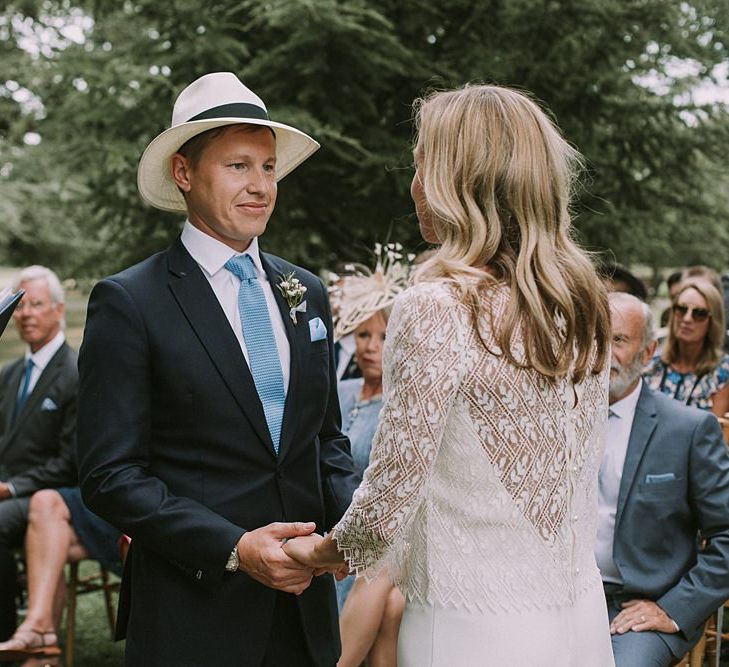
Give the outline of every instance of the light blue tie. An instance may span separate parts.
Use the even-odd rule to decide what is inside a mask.
[[[250,255],[245,254],[233,257],[225,263],[225,268],[241,280],[238,297],[238,305],[245,344],[247,349],[252,376],[263,407],[265,416],[276,454],[278,454],[285,402],[283,376],[265,296],[259,283],[254,263]]]
[[[13,420],[14,421],[20,413],[29,393],[29,389],[30,381],[34,365],[33,359],[28,358],[25,365],[25,373],[21,391],[17,399]]]

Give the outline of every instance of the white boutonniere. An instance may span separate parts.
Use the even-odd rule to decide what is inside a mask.
[[[307,289],[295,276],[295,272],[291,272],[282,276],[277,286],[290,309],[289,314],[294,324],[297,324],[297,312],[306,313],[306,301],[303,299]]]

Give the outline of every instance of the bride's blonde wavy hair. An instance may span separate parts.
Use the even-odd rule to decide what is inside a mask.
[[[437,252],[415,271],[415,282],[445,278],[455,282],[477,318],[480,310],[479,288],[486,282],[502,282],[510,287],[511,297],[504,319],[496,333],[499,346],[510,361],[520,367],[531,368],[553,380],[571,372],[575,382],[601,370],[608,356],[610,335],[609,310],[606,292],[589,258],[570,238],[570,197],[581,162],[580,154],[566,142],[546,115],[527,95],[499,86],[470,85],[461,89],[434,93],[414,102],[417,136],[414,152],[430,225],[440,242]],[[521,362],[514,358],[511,341],[518,326],[523,334],[526,355]]]

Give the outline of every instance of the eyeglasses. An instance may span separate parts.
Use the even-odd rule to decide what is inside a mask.
[[[19,313],[25,310],[32,312],[39,312],[46,306],[48,302],[44,301],[36,300],[29,301],[25,300],[21,300],[18,304],[15,310],[16,313]]]
[[[672,309],[674,314],[682,318],[686,316],[689,312],[691,318],[696,322],[702,322],[712,315],[709,309],[690,306],[682,304],[673,304]]]

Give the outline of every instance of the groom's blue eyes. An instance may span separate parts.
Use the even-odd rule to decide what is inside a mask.
[[[241,171],[246,168],[247,168],[248,164],[244,162],[236,162],[229,165],[232,169],[237,171]],[[267,164],[263,166],[263,170],[268,173],[275,173],[275,164]]]

